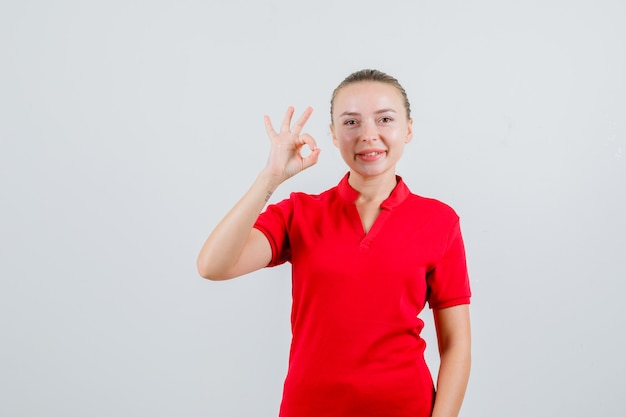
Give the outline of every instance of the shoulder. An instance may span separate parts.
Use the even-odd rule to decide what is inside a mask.
[[[459,217],[453,208],[447,204],[437,199],[420,195],[412,192],[401,176],[397,176],[398,180],[398,184],[394,192],[396,200],[402,201],[400,206],[407,215],[414,218],[416,217],[425,220],[432,221],[438,219],[447,222],[457,222]]]
[[[335,187],[317,194],[302,192],[291,192],[288,197],[280,201],[268,205],[262,216],[268,216],[272,214],[279,215],[290,223],[294,218],[306,218],[314,213],[327,211],[328,207],[333,205],[338,198],[338,194]]]
[[[455,210],[451,206],[437,199],[418,195],[413,193],[410,193],[406,200],[406,205],[408,209],[422,215],[452,222],[458,221],[459,217]]]
[[[327,204],[333,202],[339,198],[339,194],[336,186],[317,194],[308,193],[304,192],[292,192],[288,199],[294,204]]]

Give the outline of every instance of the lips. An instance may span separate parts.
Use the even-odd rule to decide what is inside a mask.
[[[380,157],[386,153],[386,151],[385,150],[375,149],[367,149],[360,152],[356,153],[356,157],[362,160],[367,161],[372,161],[376,160]]]
[[[385,150],[381,149],[366,149],[360,152],[357,152],[357,155],[362,156],[376,156],[377,154],[381,154],[386,152]]]

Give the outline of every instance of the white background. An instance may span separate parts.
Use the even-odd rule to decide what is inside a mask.
[[[348,73],[368,66],[388,72],[402,81],[412,102],[416,134],[398,170],[414,192],[446,201],[460,213],[472,280],[473,370],[462,417],[624,416],[626,309],[623,302],[626,276],[626,3],[620,0],[468,1],[4,1],[0,5],[0,410],[2,416],[276,416],[289,349],[290,271],[286,265],[220,284],[200,279],[195,269],[195,257],[209,231],[245,191],[265,162],[268,148],[262,117],[266,113],[279,121],[288,105],[316,108],[307,128],[322,149],[319,165],[282,185],[273,202],[296,190],[317,193],[337,183],[346,169],[330,140],[328,108],[331,91]],[[428,360],[436,368],[436,346],[429,326]]]

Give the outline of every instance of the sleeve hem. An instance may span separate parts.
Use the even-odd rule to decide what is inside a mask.
[[[270,245],[272,253],[272,257],[270,263],[265,267],[271,267],[276,266],[282,263],[276,260],[278,251],[277,248],[276,243],[267,229],[261,225],[257,223],[252,227],[260,231],[264,234]]]
[[[470,296],[462,296],[464,297],[453,298],[455,299],[448,300],[434,304],[429,304],[430,309],[443,309],[460,305],[469,304],[470,304]]]

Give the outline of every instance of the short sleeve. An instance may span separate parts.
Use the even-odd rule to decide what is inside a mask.
[[[469,304],[471,293],[464,245],[459,223],[458,217],[448,235],[445,249],[441,258],[427,275],[428,295],[428,302],[431,309],[441,309],[463,304]]]
[[[259,215],[253,227],[258,229],[265,235],[269,242],[272,250],[272,258],[270,262],[267,266],[270,267],[282,264],[291,260],[291,253],[288,230],[293,210],[293,203],[291,199],[287,199],[275,204],[269,205],[265,211]]]

